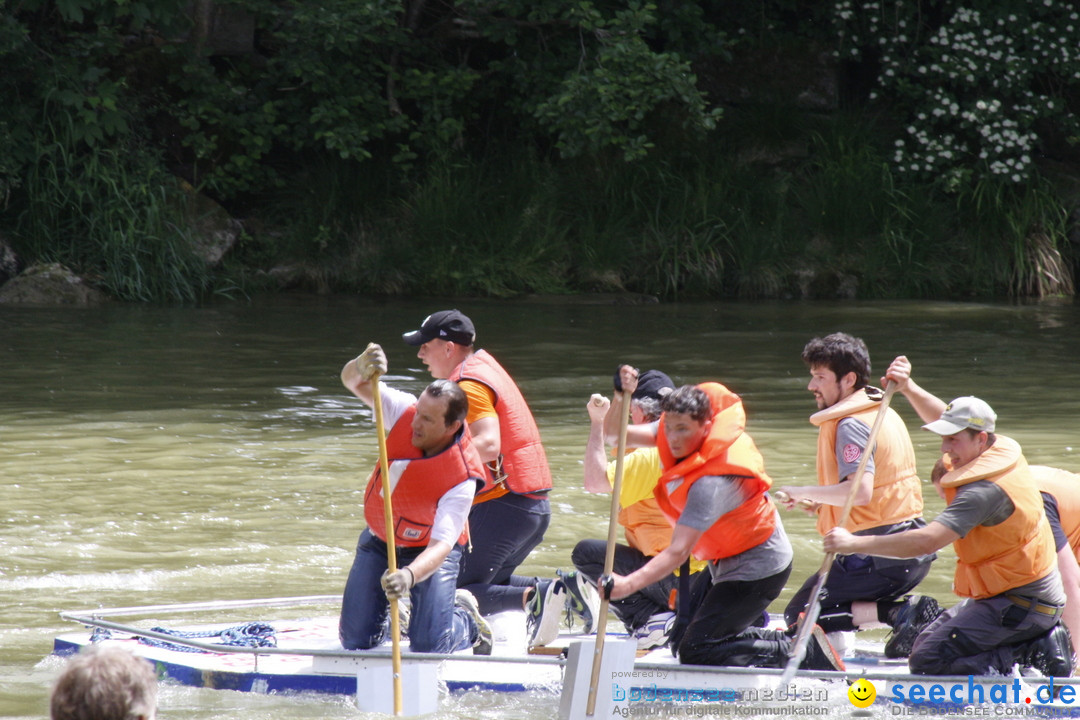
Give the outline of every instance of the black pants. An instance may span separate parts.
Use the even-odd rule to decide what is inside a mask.
[[[880,600],[894,600],[913,590],[928,574],[934,555],[901,562],[890,560],[883,563],[871,556],[850,555],[837,557],[830,569],[822,594],[820,614],[817,622],[826,632],[849,631],[857,629],[852,620],[852,603],[858,601],[876,602]],[[789,626],[794,624],[805,609],[810,595],[819,577],[815,574],[809,577],[791,599],[784,612],[785,620]]]
[[[537,584],[537,578],[513,575],[515,570],[541,541],[550,521],[550,504],[547,498],[532,498],[513,494],[509,494],[474,506],[469,515],[471,550],[464,554],[456,586],[470,591],[477,599],[480,612],[485,615],[511,610],[521,610],[524,590]]]
[[[729,581],[713,584],[710,572],[706,571],[697,574],[692,595],[698,602],[691,609],[691,620],[678,644],[678,656],[681,663],[687,664],[779,667],[785,660],[790,640],[779,631],[751,627],[783,589],[791,573],[790,563],[784,570],[762,579],[747,581]]]
[[[652,615],[669,610],[668,602],[671,591],[677,586],[677,575],[671,574],[666,577],[624,598],[611,601],[609,607],[630,632],[644,626]],[[606,540],[587,539],[576,543],[571,558],[576,569],[595,583],[603,571],[606,554]],[[627,545],[617,544],[615,548],[613,572],[620,575],[628,575],[643,566],[652,558]]]

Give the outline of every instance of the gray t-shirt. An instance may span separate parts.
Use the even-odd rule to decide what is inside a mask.
[[[857,470],[869,437],[870,427],[861,420],[851,417],[845,417],[837,424],[835,450],[839,473],[838,477],[843,480],[854,474]],[[873,475],[875,471],[873,448],[866,466],[865,471]]]
[[[705,476],[698,479],[688,492],[686,505],[677,523],[705,532],[722,516],[734,510],[747,500],[752,489],[751,479],[738,476]],[[757,580],[773,575],[783,570],[792,562],[793,552],[781,520],[777,512],[773,533],[766,541],[737,555],[708,562],[713,582]]]
[[[978,480],[958,487],[953,500],[935,520],[964,538],[975,526],[992,527],[1005,521],[1015,511],[1015,506],[1005,491],[994,482],[987,480]],[[1065,604],[1065,596],[1059,573],[1055,569],[1047,576],[1034,582],[1010,590],[1009,594],[1036,598],[1049,604],[1060,605]]]

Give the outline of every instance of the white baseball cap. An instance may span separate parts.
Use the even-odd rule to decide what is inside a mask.
[[[924,429],[943,436],[953,435],[964,429],[970,429],[980,432],[995,432],[996,415],[992,408],[985,402],[978,398],[970,396],[964,396],[956,399],[949,403],[939,419],[923,426]]]

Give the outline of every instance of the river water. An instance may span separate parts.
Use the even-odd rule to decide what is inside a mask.
[[[1019,439],[1030,461],[1078,470],[1080,399],[1073,389],[1080,355],[1080,307],[1070,301],[1035,305],[931,303],[689,303],[634,306],[605,303],[602,298],[511,301],[370,301],[349,297],[285,296],[192,309],[129,307],[39,309],[0,307],[0,360],[5,384],[0,399],[0,512],[0,717],[46,718],[48,690],[62,662],[50,655],[54,635],[74,629],[57,612],[85,608],[340,593],[362,521],[362,484],[377,455],[371,414],[339,385],[339,368],[372,340],[388,348],[391,384],[417,392],[431,379],[399,334],[415,328],[430,311],[455,305],[473,317],[479,341],[511,370],[535,411],[556,480],[551,530],[522,571],[548,576],[568,564],[571,547],[581,537],[606,537],[608,499],[581,490],[581,457],[587,433],[586,400],[592,392],[610,393],[612,373],[619,362],[664,370],[679,383],[718,379],[743,396],[752,433],[777,484],[814,482],[815,431],[806,419],[815,410],[798,353],[810,337],[842,329],[867,340],[878,375],[895,354],[908,354],[920,384],[944,398],[975,393],[990,402],[999,413],[999,431]],[[356,718],[349,699],[308,696],[283,698],[164,685],[158,717],[166,719]],[[558,699],[477,694],[446,699],[439,718],[550,718],[557,713]],[[799,582],[819,566],[822,549],[809,517],[793,512],[784,518],[797,550],[792,586],[772,608],[778,612]],[[909,422],[924,475],[939,447],[899,396],[895,405]],[[949,604],[953,555],[945,551],[923,589]],[[941,507],[929,490],[929,518]],[[853,710],[845,701],[835,711],[845,717]]]

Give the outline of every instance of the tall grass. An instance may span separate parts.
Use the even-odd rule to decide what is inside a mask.
[[[25,205],[15,225],[15,239],[24,257],[63,263],[91,279],[116,298],[133,301],[194,303],[208,286],[209,276],[204,261],[195,254],[182,209],[169,190],[176,185],[153,156],[140,147],[89,147],[76,140],[71,118],[61,115],[38,135],[37,162],[31,167],[25,182]]]
[[[682,138],[631,165],[600,156],[563,161],[519,146],[497,148],[478,158],[446,152],[407,177],[391,166],[357,166],[327,157],[290,190],[284,202],[296,257],[310,264],[326,288],[390,294],[458,294],[491,296],[621,289],[666,298],[834,297],[852,292],[859,297],[962,297],[1013,294],[1040,295],[1071,292],[1070,258],[1064,253],[1062,205],[1046,186],[1015,196],[991,186],[958,198],[932,182],[900,181],[888,162],[889,143],[872,118],[856,116],[807,116],[766,108],[740,110],[707,142]]]
[[[1043,298],[1054,295],[1073,295],[1075,288],[1071,265],[1062,250],[1068,246],[1066,235],[1066,213],[1062,202],[1052,186],[1045,179],[1022,187],[985,178],[957,198],[957,205],[973,271],[984,278],[986,292],[1000,292],[1004,289],[1011,295]]]

